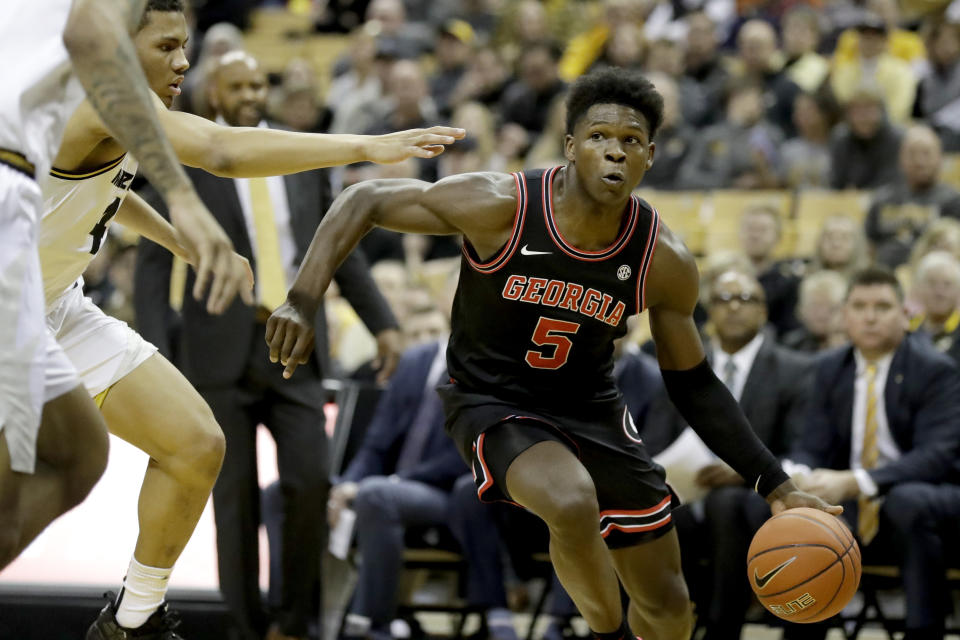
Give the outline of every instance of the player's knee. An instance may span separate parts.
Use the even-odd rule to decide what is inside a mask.
[[[209,408],[204,404],[193,409],[191,422],[195,427],[189,435],[171,453],[177,464],[174,468],[182,470],[178,475],[181,481],[204,486],[213,484],[219,474],[226,449],[226,443],[223,433]]]
[[[599,530],[599,509],[595,489],[592,483],[588,481],[574,483],[563,491],[552,493],[543,506],[541,516],[555,533],[567,535],[596,535]]]
[[[359,485],[356,497],[353,502],[353,507],[359,521],[366,523],[375,522],[380,522],[393,519],[396,513],[395,506],[396,495],[395,488],[387,477],[379,476],[365,478]]]
[[[65,495],[66,509],[72,508],[83,501],[105,472],[109,456],[109,438],[106,425],[100,413],[92,408],[85,415],[79,416],[75,422],[75,450],[69,453],[70,464],[62,469],[63,480],[66,490]]]
[[[15,559],[19,544],[21,533],[21,522],[18,509],[0,509],[0,570]]]
[[[686,629],[688,633],[684,637],[689,637],[692,623],[692,607],[685,581],[680,573],[672,572],[661,580],[657,580],[655,588],[646,588],[643,593],[642,600],[634,600],[633,604],[646,619],[662,619],[672,629]]]

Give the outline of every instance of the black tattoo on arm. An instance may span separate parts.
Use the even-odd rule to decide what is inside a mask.
[[[128,23],[136,28],[142,15],[145,0],[76,0],[64,34],[64,42],[71,56],[74,70],[85,89],[90,102],[117,141],[136,157],[144,173],[165,198],[175,190],[191,188],[189,181],[158,121],[153,100],[127,29]]]

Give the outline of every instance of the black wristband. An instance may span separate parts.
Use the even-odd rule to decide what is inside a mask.
[[[672,370],[661,370],[667,392],[679,412],[712,451],[727,463],[764,497],[768,496],[774,489],[788,479],[777,460],[756,435],[738,404],[724,384],[717,378],[705,358],[701,363],[690,369],[680,371]]]

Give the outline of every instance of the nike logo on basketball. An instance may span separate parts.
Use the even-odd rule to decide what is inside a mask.
[[[782,563],[761,577],[758,573],[756,567],[754,570],[754,578],[755,584],[758,590],[762,590],[771,580],[785,568],[798,558],[795,556]]]
[[[526,256],[545,255],[550,255],[552,252],[540,251],[532,250],[528,249],[528,245],[524,245],[521,249],[521,254]]]

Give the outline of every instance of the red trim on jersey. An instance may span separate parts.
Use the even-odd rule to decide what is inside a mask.
[[[650,515],[657,512],[670,505],[673,498],[668,494],[661,502],[654,506],[647,509],[627,511],[615,511],[609,510],[600,512],[600,518],[607,517],[630,516],[641,516]]]
[[[601,532],[601,536],[604,538],[608,537],[613,530],[618,530],[627,533],[636,533],[658,529],[670,523],[673,515],[669,514],[662,519],[652,524],[646,525],[623,525],[612,523],[606,526]]]
[[[583,261],[594,262],[614,257],[628,244],[635,230],[638,216],[638,200],[632,195],[630,199],[630,219],[616,240],[608,247],[599,251],[587,251],[576,248],[565,239],[555,221],[553,213],[553,197],[552,186],[554,178],[561,167],[555,167],[542,175],[542,196],[544,217],[549,234],[558,248],[572,258]]]
[[[477,491],[478,498],[482,500],[484,492],[486,492],[494,483],[493,477],[485,461],[483,451],[483,445],[485,437],[485,433],[481,433],[477,441],[476,448],[476,454],[482,470],[484,474],[484,481]]]
[[[651,204],[651,210],[653,214],[651,221],[650,230],[648,236],[647,244],[644,250],[643,257],[637,282],[637,288],[636,301],[638,314],[643,312],[646,307],[645,290],[646,282],[656,248],[659,234],[660,218],[658,211]]]
[[[507,263],[516,251],[522,234],[527,206],[527,188],[525,178],[521,171],[513,174],[517,188],[517,208],[510,238],[501,251],[490,260],[484,263],[476,261],[472,258],[468,249],[469,242],[465,236],[462,251],[468,262],[476,271],[486,274],[495,273]]]

